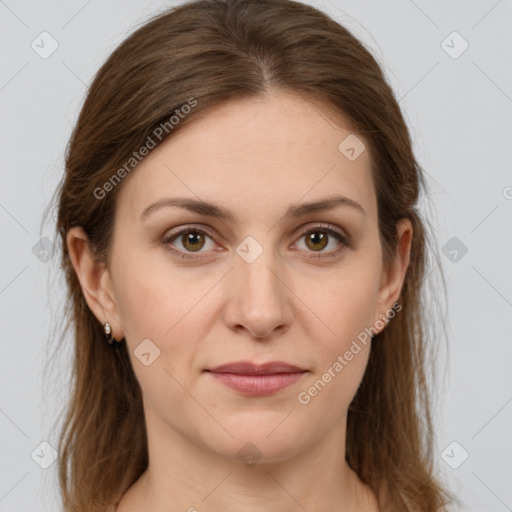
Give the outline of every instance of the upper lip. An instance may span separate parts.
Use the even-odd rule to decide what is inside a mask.
[[[231,362],[208,370],[207,371],[218,373],[228,373],[246,375],[264,375],[284,373],[297,373],[307,371],[302,368],[284,362],[278,361],[259,364],[246,361],[239,361],[235,362]]]

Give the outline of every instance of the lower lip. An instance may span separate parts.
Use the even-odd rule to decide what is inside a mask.
[[[261,375],[246,375],[227,373],[220,373],[210,372],[212,376],[219,380],[225,385],[235,390],[248,395],[268,395],[276,392],[292,384],[300,379],[306,372],[301,372]]]

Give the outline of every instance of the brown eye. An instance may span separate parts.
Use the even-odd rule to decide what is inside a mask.
[[[192,259],[201,257],[201,253],[209,253],[208,249],[215,249],[216,245],[213,240],[211,235],[200,229],[188,227],[172,234],[166,237],[162,240],[162,245],[169,251],[181,259]],[[345,236],[327,224],[315,226],[302,233],[300,240],[304,239],[306,248],[301,250],[311,254],[309,257],[318,258],[325,258],[336,257],[343,249],[351,247]],[[324,250],[331,245],[335,246],[329,250]],[[208,248],[208,239],[212,245]],[[337,247],[335,241],[338,241]]]
[[[211,240],[211,247],[215,246],[210,235],[209,235],[202,230],[193,228],[187,228],[179,231],[164,238],[162,242],[165,248],[182,259],[200,257],[201,253],[207,252],[207,241]],[[198,253],[197,257],[192,253]]]
[[[181,241],[184,248],[189,251],[195,252],[199,250],[204,246],[205,242],[205,238],[202,232],[195,231],[186,232],[181,235]]]
[[[322,250],[326,247],[328,243],[328,239],[329,235],[324,231],[315,231],[306,235],[306,244],[312,251]]]
[[[340,233],[328,225],[318,225],[303,232],[300,238],[305,240],[306,252],[313,253],[310,257],[319,258],[324,258],[335,257],[344,249],[350,246],[345,236]],[[329,245],[333,245],[332,250],[325,250]],[[337,247],[335,241],[338,242]]]

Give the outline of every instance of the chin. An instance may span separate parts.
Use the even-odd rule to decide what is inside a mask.
[[[313,443],[314,433],[309,431],[303,423],[300,425],[290,420],[292,415],[283,421],[286,415],[274,413],[272,414],[254,413],[243,418],[239,418],[237,422],[221,422],[233,436],[223,435],[219,438],[215,439],[210,438],[208,445],[209,450],[234,462],[241,462],[251,468],[254,464],[273,463],[285,461],[297,455],[308,448]]]

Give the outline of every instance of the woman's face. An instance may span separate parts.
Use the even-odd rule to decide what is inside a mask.
[[[349,129],[332,124],[318,103],[307,102],[300,96],[278,92],[259,99],[241,100],[224,105],[191,123],[154,150],[126,177],[119,195],[110,258],[97,298],[108,310],[94,310],[100,321],[110,320],[116,338],[125,337],[135,373],[143,392],[145,413],[149,431],[170,434],[226,458],[267,461],[283,460],[310,448],[332,430],[344,434],[347,411],[364,374],[370,349],[369,329],[383,330],[383,317],[398,299],[408,261],[410,223],[403,224],[409,236],[404,236],[394,272],[384,269],[377,220],[377,203],[370,170],[370,154]],[[271,375],[244,376],[211,372],[218,366],[245,361],[257,365],[282,361],[303,371],[276,375],[291,368],[270,368]],[[325,208],[304,206],[344,197]],[[231,368],[233,373],[249,370]]]

